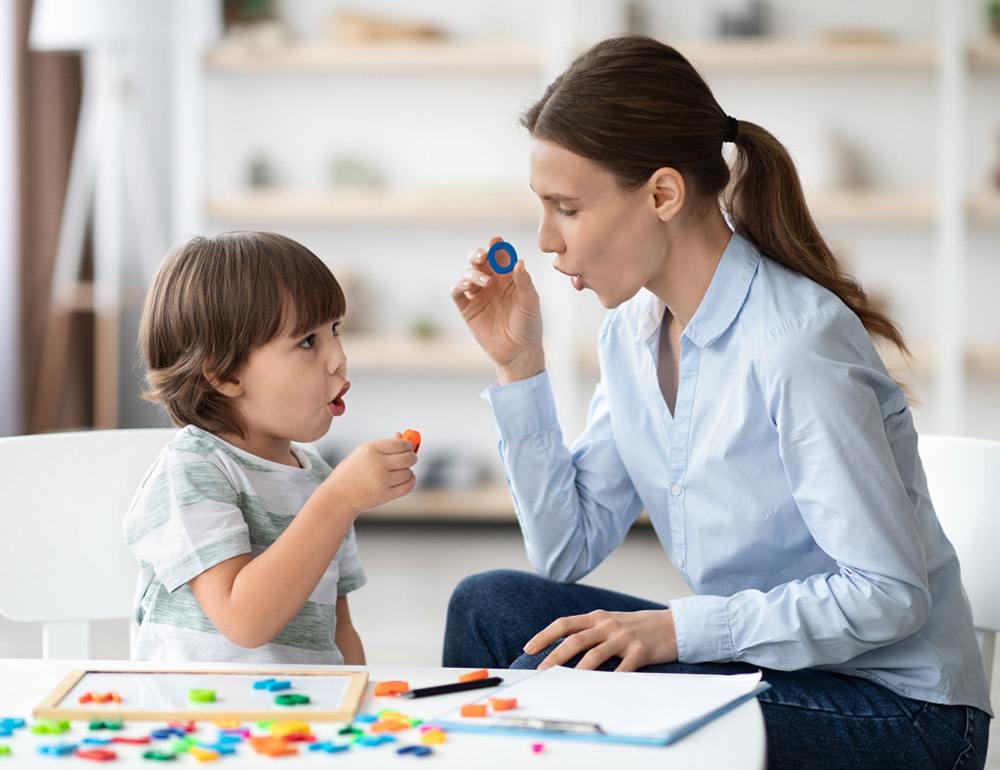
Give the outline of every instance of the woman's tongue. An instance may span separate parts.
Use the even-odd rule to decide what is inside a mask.
[[[572,275],[571,280],[572,285],[577,291],[581,291],[584,288],[582,279],[580,275]]]

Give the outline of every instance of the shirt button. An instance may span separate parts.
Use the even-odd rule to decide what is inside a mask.
[[[678,497],[681,493],[682,489],[680,485],[674,484],[671,488],[671,494]]]
[[[685,564],[685,560],[684,560],[683,556],[678,556],[676,561],[678,569],[683,569]]]

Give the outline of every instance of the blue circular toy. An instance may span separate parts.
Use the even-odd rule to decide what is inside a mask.
[[[494,244],[489,248],[487,256],[489,264],[495,273],[502,274],[512,271],[518,260],[517,253],[512,245],[504,241],[501,241]],[[509,263],[505,266],[500,266],[496,259],[496,251],[503,249],[509,256]]]

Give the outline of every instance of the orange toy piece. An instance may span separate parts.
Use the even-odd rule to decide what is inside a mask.
[[[274,757],[275,756],[289,755],[298,753],[298,749],[290,746],[282,739],[274,737],[251,737],[249,741],[254,750],[259,753]]]
[[[488,678],[489,674],[487,669],[482,669],[468,673],[458,676],[458,682],[469,682]]]
[[[504,711],[514,709],[517,707],[517,698],[489,698],[489,704],[493,711]]]
[[[404,681],[389,680],[376,683],[374,687],[374,696],[395,696],[408,691],[409,687],[408,683]]]
[[[419,432],[411,429],[407,429],[402,432],[402,438],[408,441],[412,444],[414,453],[418,453],[421,443],[421,436]]]
[[[460,715],[464,717],[484,717],[487,713],[487,708],[485,704],[464,704],[461,708]]]
[[[105,703],[111,701],[117,703],[121,703],[121,696],[116,692],[99,693],[92,691],[80,696],[78,700],[79,704],[94,703]]]

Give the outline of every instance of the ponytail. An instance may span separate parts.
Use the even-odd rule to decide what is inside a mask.
[[[722,196],[722,202],[736,231],[773,260],[809,278],[835,294],[860,320],[870,335],[888,341],[906,357],[909,351],[896,324],[873,304],[857,280],[844,270],[821,235],[808,209],[795,166],[786,149],[771,133],[754,123],[740,121],[735,140],[736,149],[730,184]]]

